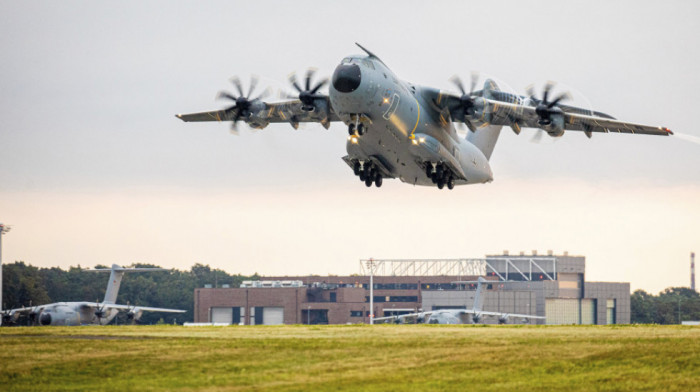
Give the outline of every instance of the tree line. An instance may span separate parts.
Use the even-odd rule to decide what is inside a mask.
[[[685,287],[673,287],[667,289],[655,296],[642,290],[636,290],[631,296],[631,323],[656,324],[679,324],[683,321],[696,321],[700,320],[700,293]]]
[[[154,324],[160,322],[180,324],[194,319],[194,289],[205,287],[205,285],[239,287],[243,280],[258,280],[260,276],[233,275],[219,269],[213,269],[208,265],[196,264],[188,271],[172,270],[153,272],[126,273],[123,278],[116,302],[122,304],[169,308],[187,310],[182,314],[144,312],[139,323],[146,324]],[[88,272],[79,265],[65,270],[56,267],[50,268],[38,268],[19,261],[14,263],[2,265],[2,293],[3,309],[10,309],[33,305],[38,305],[56,302],[83,301],[92,301],[101,302],[104,298],[110,272]],[[128,267],[160,267],[155,265],[137,263]],[[127,322],[124,315],[120,314],[115,322],[119,323]],[[98,265],[94,268],[111,268],[103,265]]]

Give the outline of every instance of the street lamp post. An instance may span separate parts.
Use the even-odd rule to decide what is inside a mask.
[[[374,325],[374,316],[373,295],[373,280],[374,266],[374,262],[372,258],[370,258],[367,262],[367,266],[370,271],[370,316],[369,314],[370,320],[370,325]]]
[[[2,223],[0,223],[0,315],[2,315],[3,306],[2,297],[2,236],[8,232],[10,231],[10,226],[8,226]],[[0,325],[2,325],[2,317],[0,317]]]

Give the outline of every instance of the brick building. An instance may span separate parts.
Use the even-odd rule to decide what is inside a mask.
[[[439,309],[472,307],[476,284],[455,282],[476,280],[479,275],[493,282],[487,285],[484,295],[484,310],[508,313],[530,314],[547,317],[537,323],[558,324],[597,324],[630,323],[630,283],[609,283],[585,282],[585,257],[562,255],[535,256],[511,256],[504,254],[477,259],[437,260],[372,260],[370,268],[365,261],[361,262],[361,274],[350,276],[265,277],[263,282],[248,282],[239,288],[195,288],[195,322],[208,322],[245,325],[274,324],[329,324],[368,323],[370,313],[370,269],[373,273],[373,304],[375,317],[379,317]],[[498,321],[484,318],[483,322],[489,323]]]

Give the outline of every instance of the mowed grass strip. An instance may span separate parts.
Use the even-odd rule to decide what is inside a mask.
[[[572,390],[700,390],[700,328],[672,326],[509,326],[358,325],[354,326],[250,326],[213,327],[141,326],[0,328],[0,390],[299,390],[446,390],[476,389],[489,391]]]

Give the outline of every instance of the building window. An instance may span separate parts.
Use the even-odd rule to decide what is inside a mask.
[[[335,292],[331,292],[330,295],[330,302],[337,302],[337,294]]]
[[[350,311],[350,317],[363,317],[363,311],[359,310],[361,311]]]

